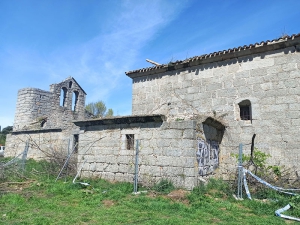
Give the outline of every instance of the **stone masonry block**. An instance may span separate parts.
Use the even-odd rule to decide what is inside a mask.
[[[252,78],[253,77],[260,77],[266,74],[267,74],[267,69],[269,68],[257,68],[259,69],[254,69],[249,71]]]
[[[158,157],[157,158],[156,165],[161,166],[169,166],[171,162],[172,161],[170,157],[166,156],[160,156]]]
[[[184,157],[195,157],[196,155],[196,148],[192,148],[188,149],[183,149],[181,152],[181,156]]]
[[[236,97],[237,95],[237,89],[235,88],[229,88],[231,89],[226,89],[218,90],[217,92],[217,96],[220,97]]]
[[[111,164],[109,167],[109,171],[113,173],[115,173],[119,171],[119,165],[117,164]]]
[[[185,129],[183,132],[182,138],[187,139],[194,139],[195,137],[195,130],[193,129]]]
[[[179,167],[185,167],[186,165],[186,157],[178,156],[180,157],[172,157],[170,160],[169,164],[170,166]]]
[[[239,64],[235,61],[232,60],[232,62],[228,67],[228,73],[236,73],[239,69]]]
[[[207,92],[208,91],[212,91],[222,89],[222,83],[210,83],[212,84],[207,84],[206,87]]]
[[[288,90],[288,94],[299,95],[300,95],[300,88],[296,87],[294,88],[289,88]]]
[[[287,114],[286,115],[288,119],[298,119],[299,117],[299,111],[289,111],[285,113]]]
[[[194,168],[184,168],[183,170],[183,174],[188,177],[192,177],[197,175],[197,170]]]
[[[169,147],[170,146],[170,142],[169,139],[158,139],[157,142],[157,146],[158,148],[162,148]]]
[[[197,186],[197,177],[186,177],[184,180],[184,187],[188,190],[194,189],[192,188],[196,186]]]
[[[292,71],[296,69],[297,68],[297,64],[295,63],[286,63],[282,65],[282,70],[285,71]]]
[[[300,126],[300,119],[295,118],[297,119],[292,119],[291,122],[292,126]]]
[[[140,154],[147,155],[152,155],[153,153],[153,148],[147,147],[141,147],[140,150]]]
[[[272,58],[264,58],[266,59],[256,60],[244,62],[241,65],[241,69],[244,70],[251,70],[260,68],[269,67],[273,66],[274,64],[274,59]]]
[[[194,74],[196,75],[202,78],[212,78],[214,77],[213,72],[214,71],[210,69],[206,69],[204,70],[196,70],[198,71]],[[197,74],[198,72],[198,75]]]
[[[268,90],[273,89],[272,84],[272,82],[266,82],[268,83],[264,83],[260,84],[260,87],[263,88],[261,89],[265,91]]]
[[[293,95],[289,95],[291,96],[277,96],[276,99],[276,104],[292,103],[297,103],[298,101],[299,96]]]
[[[170,148],[172,149],[163,149],[163,155],[165,156],[169,156],[176,157],[181,156],[181,150]]]
[[[228,71],[227,67],[219,67],[213,70],[213,75],[216,76],[223,76],[223,75],[228,73]]]
[[[264,80],[262,76],[260,77],[251,77],[247,79],[246,80],[248,85],[252,85],[250,84],[255,85],[259,85],[265,82],[264,81]]]
[[[286,88],[294,88],[299,86],[299,82],[298,84],[297,80],[293,79],[288,80],[284,81],[284,84]]]
[[[264,92],[264,96],[266,97],[277,96],[282,96],[286,95],[287,91],[286,89],[279,89],[275,90],[268,90]]]
[[[289,75],[290,78],[292,79],[296,78],[300,78],[300,71],[298,70],[294,71],[291,71]]]
[[[196,145],[196,141],[194,140],[186,139],[182,139],[179,144],[179,147],[183,149],[187,149],[194,148]]]

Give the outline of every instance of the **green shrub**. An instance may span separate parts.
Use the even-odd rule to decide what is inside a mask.
[[[222,180],[223,179],[210,179],[206,185],[202,183],[194,188],[188,197],[189,200],[192,205],[199,204],[208,203],[212,201],[216,198],[228,199],[230,196],[230,199],[233,193],[233,190],[230,183]]]
[[[172,182],[166,179],[163,179],[158,182],[158,183],[154,185],[153,190],[157,192],[166,194],[171,192],[171,191],[175,189],[175,188]]]

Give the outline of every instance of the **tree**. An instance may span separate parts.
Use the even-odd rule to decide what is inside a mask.
[[[106,117],[112,117],[114,113],[112,109],[108,109],[107,114],[106,112]]]
[[[3,128],[1,132],[0,130],[0,145],[5,145],[6,139],[6,135],[12,131],[13,130],[13,126],[8,126],[4,128]]]
[[[13,126],[8,126],[2,129],[2,134],[6,134],[5,135],[9,133],[13,130]]]
[[[86,105],[85,109],[92,114],[97,117],[101,117],[99,118],[105,117],[109,117],[113,116],[113,110],[111,109],[106,110],[108,109],[103,101],[99,101],[97,102],[93,102]]]

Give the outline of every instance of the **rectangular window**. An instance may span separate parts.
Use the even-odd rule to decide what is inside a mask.
[[[75,134],[73,139],[73,143],[74,153],[78,153],[79,138],[79,135],[77,134]]]
[[[134,150],[134,134],[126,134],[126,149],[129,150]]]
[[[251,120],[250,106],[240,106],[240,116],[241,120]]]

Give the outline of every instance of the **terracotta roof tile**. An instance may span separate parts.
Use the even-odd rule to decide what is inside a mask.
[[[195,61],[200,60],[202,60],[219,56],[225,55],[229,53],[233,53],[245,51],[245,50],[259,48],[268,45],[277,44],[275,43],[285,42],[289,40],[293,40],[298,37],[300,37],[300,33],[296,34],[293,34],[289,36],[287,35],[276,39],[264,41],[257,43],[236,47],[229,49],[202,55],[198,56],[196,56],[183,60],[177,60],[176,62],[172,62],[168,64],[163,64],[158,66],[154,66],[140,69],[126,72],[126,76],[127,75],[135,73],[143,73],[149,71],[154,71],[159,69],[166,68],[171,65],[172,66]]]

